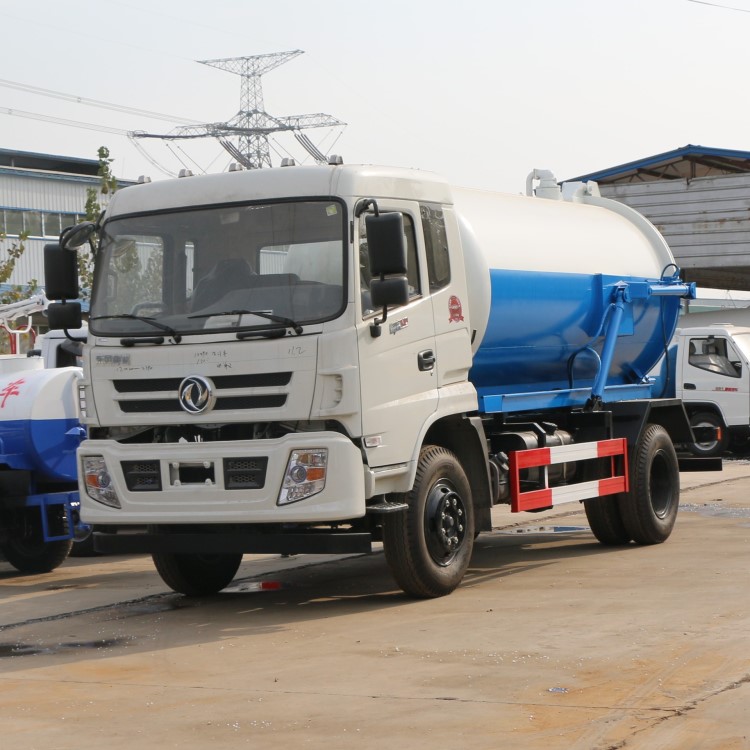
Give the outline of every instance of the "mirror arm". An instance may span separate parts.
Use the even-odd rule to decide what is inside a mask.
[[[366,199],[360,200],[355,208],[355,217],[359,218],[365,211],[372,207],[374,212],[374,216],[379,216],[379,210],[377,202],[375,199],[370,198]]]
[[[374,319],[370,326],[370,331],[371,337],[376,338],[381,336],[382,330],[381,325],[386,322],[387,318],[387,314],[388,310],[387,305],[383,305],[383,310],[382,317]],[[384,275],[381,274],[380,281],[384,280]]]

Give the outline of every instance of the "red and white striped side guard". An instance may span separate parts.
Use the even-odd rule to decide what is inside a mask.
[[[627,467],[627,441],[623,437],[601,441],[509,452],[511,511],[516,512],[547,508],[569,502],[579,501],[629,491]],[[606,478],[549,488],[546,468],[544,472],[544,488],[522,492],[520,474],[523,469],[545,467],[555,464],[573,462],[610,457],[610,476]],[[621,455],[622,461],[616,461]]]

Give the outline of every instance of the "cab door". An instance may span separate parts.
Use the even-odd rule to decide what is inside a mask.
[[[702,334],[688,337],[687,361],[683,373],[683,387],[686,400],[716,404],[721,412],[727,425],[747,425],[750,421],[750,392],[747,362],[733,342],[727,336]]]
[[[403,463],[411,459],[423,428],[437,408],[438,398],[435,333],[433,309],[427,286],[422,246],[418,241],[419,206],[411,202],[378,200],[380,213],[398,211],[403,215],[407,255],[407,275],[409,286],[409,302],[404,306],[388,310],[386,318],[380,325],[380,335],[373,336],[373,325],[383,318],[383,309],[375,310],[369,296],[370,277],[364,214],[356,220],[355,241],[358,245],[360,289],[358,331],[363,437],[371,468]]]

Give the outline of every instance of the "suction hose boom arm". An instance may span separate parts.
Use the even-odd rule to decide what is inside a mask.
[[[612,362],[620,326],[626,306],[636,300],[648,298],[652,296],[666,296],[693,299],[697,296],[695,283],[685,284],[675,276],[654,281],[619,282],[611,287],[611,314],[608,321],[604,326],[604,339],[599,370],[593,385],[591,393],[586,405],[586,410],[597,410],[602,402],[607,379]]]

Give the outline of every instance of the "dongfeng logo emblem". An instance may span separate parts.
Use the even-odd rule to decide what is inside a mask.
[[[215,402],[214,389],[213,385],[209,379],[199,376],[191,376],[184,379],[180,384],[178,394],[180,406],[188,413],[197,414],[209,410]]]

